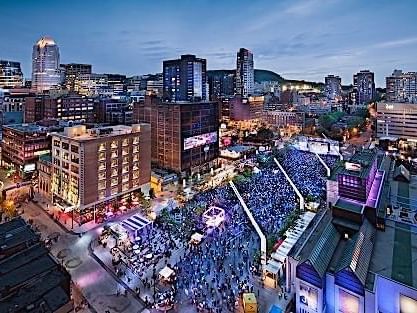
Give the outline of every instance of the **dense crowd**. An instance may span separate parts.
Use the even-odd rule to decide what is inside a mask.
[[[254,274],[259,274],[259,265],[254,260],[254,255],[259,249],[259,239],[253,230],[236,196],[228,184],[198,194],[184,205],[165,214],[157,230],[152,236],[151,242],[143,243],[154,256],[161,258],[168,257],[171,250],[184,245],[185,249],[174,266],[178,278],[174,282],[169,298],[195,306],[198,312],[217,312],[234,311],[235,303],[241,293],[247,291],[258,291],[253,288]],[[258,170],[244,180],[237,182],[237,188],[257,221],[266,235],[277,234],[285,219],[297,205],[297,196],[283,174],[275,164],[271,156],[257,166]],[[323,197],[325,190],[325,169],[314,154],[287,148],[280,151],[275,155],[304,196]],[[224,209],[226,214],[225,220],[219,228],[207,228],[201,216],[210,206],[216,206]],[[188,244],[191,235],[196,232],[204,234],[205,238],[200,244]],[[337,158],[324,155],[323,160],[331,167],[335,166]]]
[[[326,185],[326,175],[325,168],[321,163],[315,154],[308,152],[301,151],[291,147],[279,150],[276,154],[276,158],[284,168],[291,179],[304,197],[311,197],[318,200],[322,199],[325,195]],[[325,155],[321,156],[325,163],[332,169],[335,165],[337,160],[336,156]]]

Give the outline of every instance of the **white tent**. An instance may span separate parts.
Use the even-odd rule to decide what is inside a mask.
[[[198,233],[194,233],[191,237],[191,240],[192,242],[197,244],[201,242],[204,237],[202,234]]]
[[[174,272],[172,269],[167,266],[165,266],[159,273],[160,277],[164,279],[169,279]]]

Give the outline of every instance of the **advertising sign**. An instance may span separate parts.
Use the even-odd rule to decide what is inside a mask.
[[[207,144],[215,143],[217,140],[217,132],[210,132],[212,133],[208,133],[191,137],[187,138],[184,139],[184,150],[186,150],[190,149],[204,145],[209,145]]]

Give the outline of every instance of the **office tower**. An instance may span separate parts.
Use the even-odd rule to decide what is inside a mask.
[[[117,74],[103,74],[107,76],[107,80],[110,88],[112,92],[112,96],[120,96],[124,94],[126,90],[126,77],[125,75]]]
[[[132,199],[134,193],[149,188],[151,166],[150,153],[151,149],[150,134],[150,126],[146,124],[139,124],[130,126],[120,125],[109,127],[101,127],[88,129],[83,125],[64,128],[64,132],[52,133],[52,194],[54,202],[59,203],[60,207],[73,212],[74,220],[81,224],[90,221],[106,212],[106,206],[118,207],[122,199]],[[101,221],[96,218],[96,223]]]
[[[377,102],[377,137],[382,138],[386,137],[406,140],[411,142],[417,140],[417,103],[409,103],[405,102],[401,103],[383,102]]]
[[[23,72],[22,74],[20,63],[6,60],[0,60],[0,88],[5,88],[22,87],[23,85]]]
[[[88,123],[92,123],[96,121],[95,116],[95,105],[100,101],[97,98],[80,95],[72,93],[67,95],[57,96],[46,94],[31,95],[25,98],[25,104],[24,119],[25,123],[31,123],[39,121],[57,119],[62,120],[83,121]]]
[[[394,70],[393,74],[386,78],[386,93],[387,101],[400,102],[417,102],[417,72],[411,72],[403,73],[402,70]]]
[[[59,67],[59,59],[60,61],[59,49],[54,40],[49,37],[43,37],[36,42],[37,43],[33,46],[32,61],[32,89],[36,92],[40,92],[59,87],[62,82],[62,78],[61,71]]]
[[[75,82],[79,75],[87,74],[91,74],[92,72],[92,65],[90,64],[85,64],[71,63],[69,64],[62,64],[60,65],[64,72],[65,72],[64,85],[68,90],[73,91],[75,90]]]
[[[337,100],[341,95],[341,79],[339,76],[329,75],[325,77],[325,93],[328,100]]]
[[[218,134],[219,126],[218,117],[219,107],[217,102],[164,102],[154,96],[145,96],[145,102],[134,103],[134,121],[151,123],[152,158],[152,162],[159,167],[167,169],[183,174],[197,173],[202,171],[206,171],[215,165],[219,152],[219,145]]]
[[[109,97],[113,95],[113,88],[109,84],[108,80],[108,76],[104,74],[98,74],[93,73],[89,74],[82,74],[77,77],[75,81],[75,91],[81,95],[90,96],[107,96]]]
[[[375,98],[376,92],[375,90],[374,73],[367,70],[363,70],[353,76],[353,83],[356,95],[355,100],[357,105],[363,105],[371,101]]]
[[[174,102],[179,101],[196,101],[207,100],[207,92],[206,63],[205,59],[198,58],[194,55],[182,55],[180,59],[163,61],[163,78],[164,80],[163,85],[164,99]]]
[[[253,53],[246,49],[242,48],[237,53],[236,79],[236,94],[243,97],[247,97],[253,95],[254,89],[254,68]]]
[[[225,96],[230,96],[234,95],[235,85],[235,73],[231,73],[222,71],[212,71],[208,76],[209,92],[210,100],[214,101],[219,98]]]
[[[129,125],[133,123],[133,112],[131,103],[128,101],[123,99],[101,98],[95,105],[95,112],[96,122],[100,123],[104,123],[113,125],[117,125],[121,124],[125,125]]]

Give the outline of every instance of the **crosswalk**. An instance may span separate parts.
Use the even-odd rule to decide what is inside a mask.
[[[122,226],[126,229],[130,231],[137,232],[143,229],[152,224],[152,222],[141,216],[137,214],[135,214],[122,222]]]

